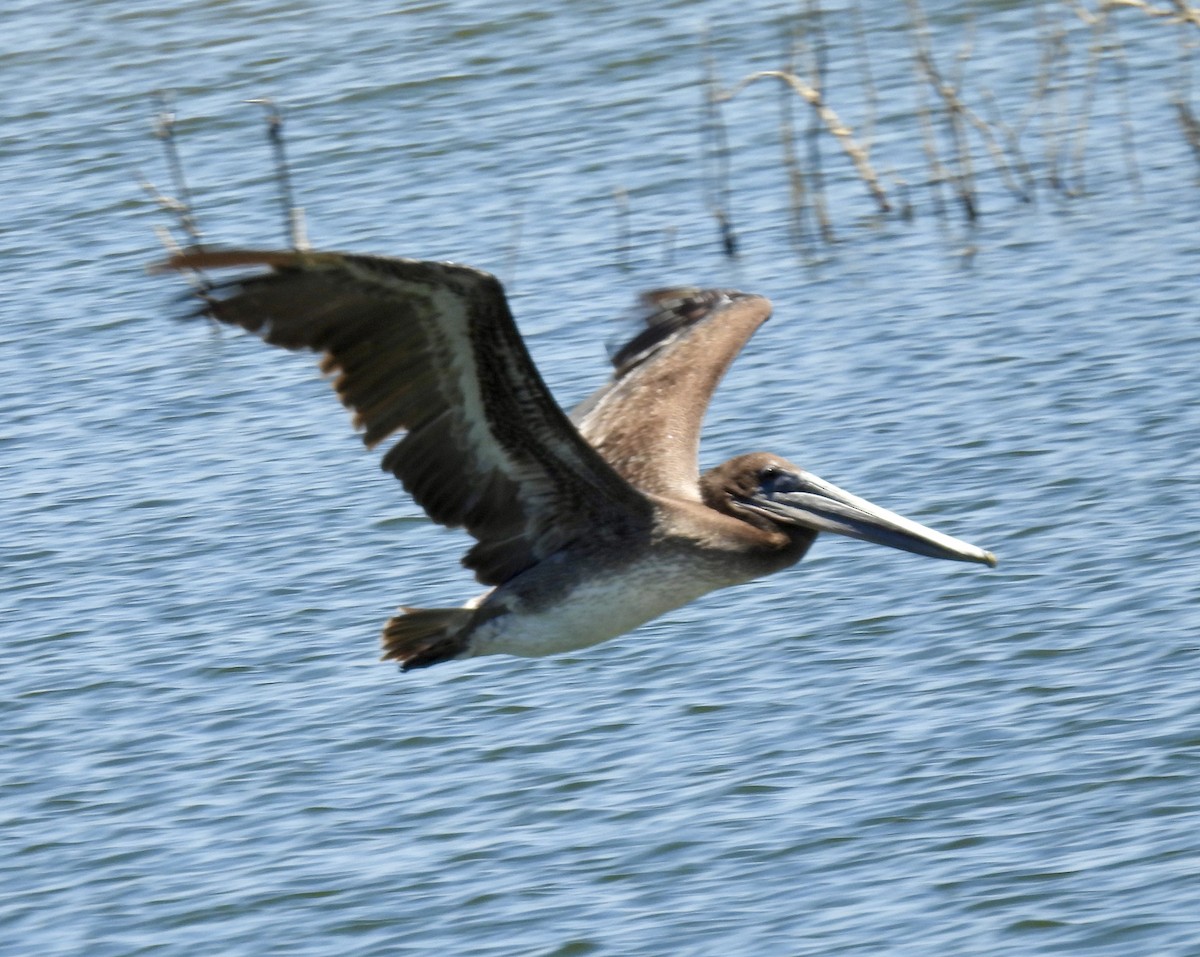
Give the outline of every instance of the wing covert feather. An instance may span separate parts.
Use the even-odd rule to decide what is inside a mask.
[[[645,492],[699,501],[698,460],[701,426],[714,390],[749,338],[771,315],[768,299],[731,290],[662,289],[642,296],[649,311],[644,318],[645,328],[613,355],[614,378],[574,410],[570,416],[580,432],[631,485]]]

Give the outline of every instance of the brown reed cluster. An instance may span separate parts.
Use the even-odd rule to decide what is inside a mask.
[[[1141,0],[1037,0],[1028,6],[1032,33],[1037,37],[1036,75],[1025,79],[1027,99],[1018,109],[1003,109],[991,90],[970,82],[975,28],[971,18],[961,20],[962,39],[954,52],[945,51],[945,27],[935,36],[919,0],[906,0],[906,29],[912,73],[910,90],[886,90],[888,112],[896,114],[898,95],[911,95],[911,119],[920,138],[924,167],[901,174],[874,155],[873,140],[881,99],[871,64],[872,45],[857,0],[848,23],[843,11],[836,22],[840,43],[852,36],[855,74],[842,89],[859,87],[847,100],[860,114],[853,125],[837,107],[839,85],[830,74],[826,15],[819,0],[806,0],[798,12],[781,69],[757,71],[723,88],[711,53],[705,58],[705,200],[716,221],[726,254],[736,253],[737,236],[732,209],[732,159],[724,112],[752,86],[772,82],[779,91],[779,142],[788,184],[790,231],[798,248],[837,240],[831,214],[823,143],[832,144],[867,193],[874,216],[914,217],[922,196],[940,218],[956,208],[964,221],[973,222],[981,215],[980,178],[1001,184],[1002,192],[1025,204],[1043,195],[1078,196],[1085,194],[1089,135],[1102,98],[1114,98],[1103,106],[1118,116],[1125,175],[1130,190],[1141,190],[1134,116],[1146,106],[1130,92],[1133,63],[1119,28],[1124,18],[1150,19],[1160,25],[1165,47],[1148,52],[1142,35],[1138,55],[1178,60],[1175,87],[1166,91],[1181,133],[1200,166],[1200,121],[1193,103],[1191,63],[1200,40],[1200,6],[1179,0],[1163,5]],[[798,130],[797,108],[808,114],[807,129]]]

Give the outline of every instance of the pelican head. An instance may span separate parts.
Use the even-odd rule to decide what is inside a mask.
[[[732,459],[705,474],[700,485],[707,505],[761,528],[809,532],[808,542],[819,532],[830,532],[930,557],[996,566],[993,553],[921,525],[854,495],[781,458],[767,453],[752,453]]]

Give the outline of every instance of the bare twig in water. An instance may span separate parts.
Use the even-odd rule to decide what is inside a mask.
[[[908,0],[917,71],[942,101],[947,123],[958,160],[958,172],[954,179],[960,200],[968,219],[974,219],[978,212],[975,197],[974,176],[970,146],[967,135],[967,127],[974,128],[1006,187],[1023,201],[1030,201],[1029,192],[1018,179],[990,124],[969,107],[960,96],[963,69],[971,54],[970,36],[956,56],[955,76],[951,81],[944,78],[933,56],[927,24],[918,0]],[[927,153],[934,154],[931,124],[926,126]],[[934,167],[935,174],[944,171],[939,161]]]
[[[809,245],[804,216],[809,205],[806,178],[797,158],[795,146],[794,97],[786,87],[780,87],[780,139],[783,166],[787,174],[789,187],[789,223],[793,244],[799,249],[804,249]],[[793,39],[789,41],[787,71],[793,72],[797,42]]]
[[[708,169],[705,178],[708,206],[717,223],[723,249],[726,255],[732,258],[737,253],[737,236],[728,212],[730,195],[730,155],[724,123],[720,108],[723,98],[717,83],[715,69],[706,33],[704,41],[706,75],[704,83],[705,113],[703,153]]]
[[[1074,142],[1071,151],[1072,183],[1067,192],[1072,195],[1082,195],[1086,190],[1084,160],[1089,122],[1094,106],[1097,76],[1100,62],[1103,56],[1108,23],[1107,10],[1102,6],[1094,16],[1076,2],[1071,4],[1077,14],[1091,27],[1092,39],[1088,51],[1088,56],[1079,108],[1074,111],[1077,122],[1072,138]]]
[[[202,246],[202,236],[195,219],[190,190],[187,184],[175,137],[177,119],[167,94],[159,93],[156,98],[158,107],[154,125],[154,134],[162,143],[175,196],[168,196],[141,174],[137,174],[140,185],[162,211],[166,212],[174,219],[179,230],[186,239],[186,245],[192,249]],[[173,255],[183,251],[183,246],[169,227],[159,226],[154,229],[156,236],[167,251]],[[205,274],[199,271],[192,271],[187,274],[187,281],[202,298],[213,286]]]
[[[1200,121],[1187,102],[1180,97],[1172,101],[1176,109],[1178,119],[1186,141],[1191,148],[1198,163],[1200,163]]]
[[[1035,115],[1040,119],[1041,137],[1044,148],[1044,161],[1047,180],[1053,190],[1060,191],[1064,188],[1061,170],[1061,145],[1065,123],[1065,81],[1060,78],[1066,74],[1065,64],[1068,55],[1067,32],[1063,24],[1051,25],[1047,20],[1040,1],[1036,6],[1042,54],[1035,93],[1024,121]]]
[[[187,238],[189,245],[199,246],[202,242],[202,236],[195,218],[190,190],[186,181],[175,135],[177,118],[167,93],[160,92],[156,97],[157,109],[154,125],[154,134],[162,143],[174,195],[168,195],[159,190],[155,185],[139,173],[138,178],[141,186],[162,210],[175,218],[178,228]],[[164,230],[159,236],[170,249],[177,249],[181,246],[172,236],[168,242],[169,231]]]
[[[1179,88],[1172,101],[1183,135],[1198,163],[1200,163],[1200,122],[1192,105],[1192,59],[1196,49],[1200,46],[1200,37],[1192,33],[1186,33],[1181,30],[1179,34],[1180,46],[1179,67]],[[1177,7],[1182,4],[1177,0]]]
[[[810,115],[806,138],[808,149],[808,164],[812,188],[812,206],[822,238],[827,243],[832,244],[835,240],[826,197],[821,135],[822,129],[821,117],[814,110]],[[805,32],[811,36],[811,41],[804,42],[803,47],[807,52],[807,70],[810,85],[819,95],[825,84],[827,52],[819,0],[807,0],[805,13],[800,23],[810,28]],[[788,69],[788,74],[799,76],[794,69]]]
[[[285,236],[292,249],[301,250],[309,248],[305,230],[303,210],[295,203],[291,183],[290,168],[287,161],[283,131],[283,117],[277,105],[270,97],[261,97],[248,100],[249,103],[263,106],[266,112],[268,135],[274,155],[276,166],[276,173],[284,219]]]
[[[976,220],[977,212],[971,173],[969,148],[964,138],[960,108],[961,102],[952,84],[943,79],[933,60],[927,22],[918,0],[908,0],[910,35],[912,40],[915,65],[919,79],[925,81],[941,99],[958,164],[957,174],[948,174],[936,151],[936,138],[930,114],[924,100],[920,101],[926,152],[931,164],[931,173],[936,181],[952,181],[967,220]],[[960,71],[963,60],[960,56],[959,65]]]
[[[1141,105],[1134,97],[1130,58],[1113,12],[1127,8],[1176,27],[1182,40],[1179,88],[1168,95],[1189,148],[1200,163],[1200,113],[1190,77],[1195,48],[1200,46],[1200,8],[1195,0],[1031,0],[1038,65],[1029,82],[1026,103],[1011,111],[1001,109],[989,88],[978,93],[978,111],[969,106],[973,39],[972,23],[953,61],[941,54],[946,31],[932,32],[919,0],[906,0],[917,100],[910,116],[919,122],[929,177],[910,177],[933,190],[939,216],[945,209],[944,184],[950,186],[967,219],[979,216],[978,186],[986,171],[1023,202],[1031,202],[1040,180],[1065,194],[1085,192],[1090,147],[1095,145],[1100,117],[1117,121],[1127,187],[1136,193],[1141,187],[1137,151]],[[875,79],[872,75],[862,0],[850,3],[851,22],[833,31],[819,0],[804,0],[794,21],[799,36],[790,45],[782,68],[751,73],[725,90],[718,89],[710,57],[705,91],[709,118],[706,160],[716,168],[709,180],[710,205],[724,231],[732,231],[726,220],[729,154],[719,108],[758,80],[775,79],[785,90],[778,107],[782,162],[789,186],[789,232],[798,246],[809,242],[815,229],[832,242],[832,231],[824,205],[821,149],[826,136],[832,133],[880,210],[890,212],[894,192],[911,215],[908,178],[889,173],[886,192],[869,153],[877,109]],[[827,102],[830,92],[825,60],[835,49],[855,60],[866,116],[852,131]],[[796,96],[811,108],[807,134],[798,133]],[[800,134],[807,139],[807,156],[799,145]],[[897,113],[889,99],[889,114]]]
[[[857,58],[856,62],[863,89],[866,109],[866,114],[861,125],[860,137],[865,151],[869,152],[874,133],[875,122],[878,109],[878,98],[870,63],[870,51],[863,19],[861,0],[855,1],[852,11]]]
[[[938,153],[937,139],[928,98],[927,84],[918,82],[917,87],[917,98],[916,111],[922,135],[922,146],[929,168],[929,184],[933,192],[935,212],[939,218],[945,217],[945,201],[942,188],[951,178]],[[915,58],[913,67],[919,71],[919,66]]]
[[[1097,9],[1103,12],[1115,8],[1125,8],[1136,9],[1151,17],[1163,19],[1170,23],[1189,24],[1200,28],[1200,8],[1193,7],[1184,0],[1172,0],[1170,8],[1159,7],[1141,0],[1101,0]]]
[[[1122,150],[1125,158],[1127,175],[1135,193],[1141,195],[1141,180],[1137,161],[1136,144],[1129,93],[1129,69],[1122,42],[1118,34],[1114,31],[1111,53],[1117,76],[1117,88],[1120,101],[1121,131]]]
[[[723,101],[731,100],[744,89],[758,80],[773,78],[787,85],[816,111],[827,131],[836,137],[843,150],[854,164],[858,173],[882,212],[888,212],[891,208],[886,193],[869,161],[865,150],[856,142],[852,130],[843,124],[835,111],[824,102],[819,92],[796,75],[779,70],[758,71],[745,77],[732,88],[719,95]]]
[[[1035,178],[1021,150],[1017,133],[999,114],[999,108],[990,90],[986,89],[980,92],[989,115],[985,121],[991,129],[999,132],[1007,142],[1008,152],[1012,157],[1014,168],[1014,175],[1019,177],[1022,187],[1019,195],[1028,202],[1033,201],[1036,182]]]

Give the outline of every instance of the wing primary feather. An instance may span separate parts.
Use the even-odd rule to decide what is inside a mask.
[[[194,250],[172,256],[163,267],[181,270],[261,266],[268,270],[223,282],[204,291],[200,312],[258,335],[273,346],[322,352],[320,364],[370,446],[404,432],[382,457],[382,466],[398,478],[436,522],[465,527],[478,541],[463,560],[485,584],[498,584],[582,535],[618,536],[642,533],[652,522],[653,505],[590,446],[553,401],[519,336],[500,283],[489,274],[457,264],[308,251]]]

